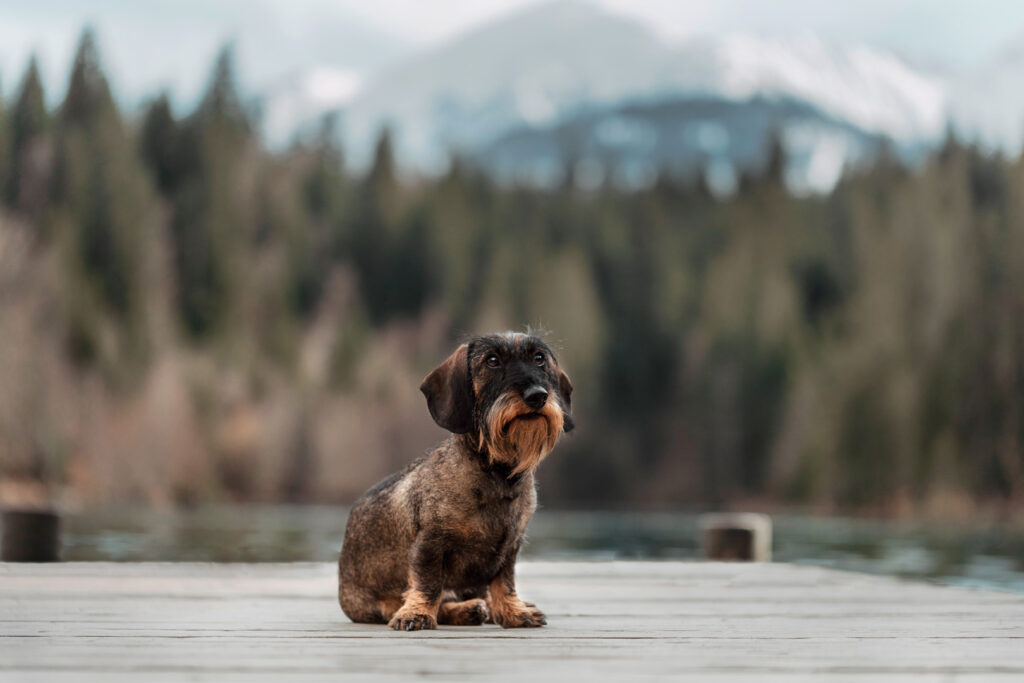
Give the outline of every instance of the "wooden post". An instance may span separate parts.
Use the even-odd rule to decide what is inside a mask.
[[[0,560],[7,562],[59,562],[59,515],[51,510],[10,509],[2,513],[3,527],[2,549],[0,549]]]
[[[703,514],[699,519],[704,557],[709,560],[771,562],[772,534],[771,519],[767,515],[752,513]]]

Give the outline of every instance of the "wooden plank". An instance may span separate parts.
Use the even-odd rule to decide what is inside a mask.
[[[0,564],[0,681],[135,680],[405,680],[413,676],[454,680],[551,680],[584,675],[593,680],[658,680],[693,677],[703,680],[816,681],[1007,681],[1024,679],[1024,595],[951,588],[784,564],[648,563],[534,563],[519,566],[521,593],[547,610],[548,628],[506,631],[496,627],[443,627],[431,632],[397,633],[383,627],[351,624],[336,607],[334,567],[328,564],[238,565],[137,563],[76,563],[52,565]]]

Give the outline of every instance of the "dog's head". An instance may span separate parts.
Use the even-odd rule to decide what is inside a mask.
[[[509,466],[514,474],[533,469],[554,447],[561,433],[571,431],[574,426],[570,413],[572,385],[567,375],[560,369],[552,352],[542,340],[531,334],[509,333],[477,337],[458,347],[452,355],[425,378],[420,388],[426,397],[430,414],[440,426],[456,434],[475,433],[478,450],[487,453],[491,461]]]

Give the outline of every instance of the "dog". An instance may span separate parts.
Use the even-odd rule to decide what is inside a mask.
[[[491,622],[506,628],[545,626],[545,613],[517,596],[514,569],[527,525],[536,508],[535,470],[559,439],[574,428],[571,412],[572,383],[547,345],[535,335],[511,332],[474,338],[460,346],[422,382],[421,389],[434,422],[452,434],[431,453],[372,487],[354,506],[349,517],[339,561],[339,603],[352,622],[388,624],[392,629],[410,631],[436,628],[437,624],[474,625]]]

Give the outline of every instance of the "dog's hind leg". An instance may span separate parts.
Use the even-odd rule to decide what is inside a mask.
[[[400,597],[395,597],[393,598],[386,598],[377,602],[379,612],[383,620],[377,623],[388,623],[396,611],[402,606],[403,602]]]
[[[395,612],[401,607],[402,601],[400,597],[379,600],[373,596],[371,592],[360,588],[341,585],[339,592],[339,601],[343,611],[353,622],[358,623],[383,624],[387,623]]]
[[[453,597],[442,602],[439,608],[437,620],[439,624],[452,625],[480,625],[486,622],[488,618],[488,612],[485,600],[479,598],[459,601]]]

